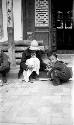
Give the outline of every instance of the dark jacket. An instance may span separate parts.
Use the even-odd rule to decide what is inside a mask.
[[[68,68],[66,64],[60,61],[56,61],[56,62],[50,71],[49,73],[50,75],[52,71],[53,72],[55,70],[56,70],[57,76],[58,77],[62,80],[66,81],[67,80],[71,78],[72,76],[72,74],[70,69],[69,66]]]
[[[0,57],[0,72],[2,72],[2,71],[10,69],[10,62],[8,60],[8,56],[2,51],[1,50]]]

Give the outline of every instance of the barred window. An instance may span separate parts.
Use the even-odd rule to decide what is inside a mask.
[[[35,0],[35,26],[38,27],[48,27],[49,25],[49,13],[48,4],[48,0]]]

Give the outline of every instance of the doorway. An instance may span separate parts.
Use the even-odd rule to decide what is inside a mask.
[[[55,17],[56,31],[56,42],[57,50],[73,50],[74,48],[74,41],[73,32],[74,32],[72,20],[72,12],[73,0],[69,0],[64,3],[64,1],[60,0],[61,1],[57,0],[54,0],[55,8]]]
[[[50,44],[49,41],[50,43],[49,38],[49,7],[50,3],[49,5],[49,0],[22,0],[22,4],[23,18],[23,39],[25,40],[30,38],[31,39],[36,39],[38,41],[43,41],[43,44],[48,46]]]
[[[23,39],[25,39],[25,40],[29,38],[31,38],[32,34],[33,36],[34,28],[34,24],[35,26],[34,21],[35,16],[34,11],[34,0],[22,0],[22,5],[23,19]]]

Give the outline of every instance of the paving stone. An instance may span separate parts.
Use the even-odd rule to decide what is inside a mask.
[[[73,125],[72,121],[73,121],[71,113],[72,111],[72,93],[73,83],[74,81],[72,80],[62,85],[56,86],[52,85],[52,82],[50,81],[33,81],[33,83],[30,83],[22,82],[22,79],[18,80],[17,77],[12,78],[11,76],[8,80],[8,84],[1,87],[0,88],[0,125]],[[11,73],[13,73],[12,71]]]
[[[40,81],[35,81],[32,85],[31,83],[25,84],[27,83],[21,83],[23,84],[18,83],[18,79],[17,81],[16,79],[15,84],[8,84],[7,86],[3,86],[3,87],[0,92],[1,92],[2,96],[2,100],[3,99],[1,103],[2,105],[1,104],[0,114],[2,118],[0,121],[2,124],[2,125],[6,123],[7,124],[9,125],[10,122],[10,125],[16,125],[16,123],[21,125],[22,124],[26,124],[43,125],[61,125],[65,124],[68,120],[70,112],[71,90],[71,84],[67,85],[56,86],[56,87],[52,85],[52,83],[48,84],[50,83],[45,81],[44,82]],[[64,124],[64,120],[62,119],[66,119]]]

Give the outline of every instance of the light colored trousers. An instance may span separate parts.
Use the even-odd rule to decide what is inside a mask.
[[[23,74],[25,82],[28,82],[29,80],[29,78],[33,71],[35,71],[38,76],[39,74],[40,64],[40,60],[36,57],[31,57],[31,58],[26,60],[26,64],[28,67],[32,67],[32,68],[27,70],[26,72],[24,69]]]

